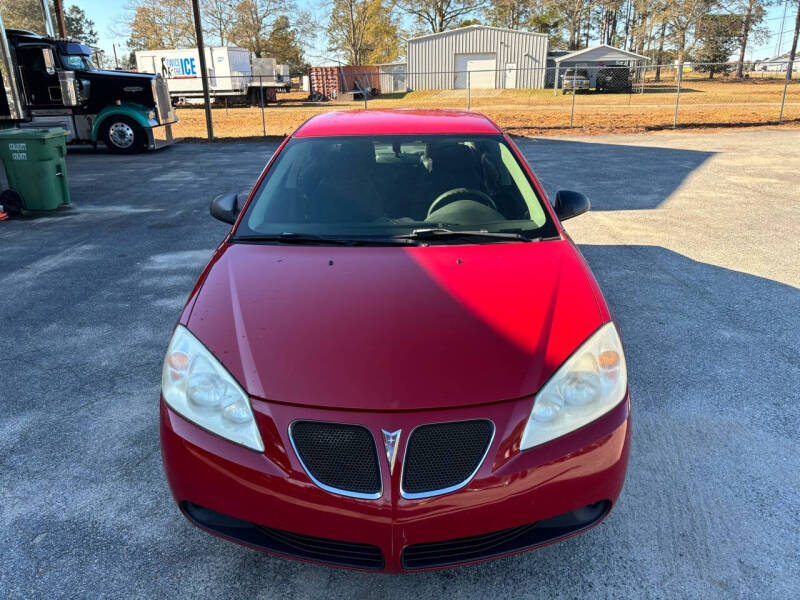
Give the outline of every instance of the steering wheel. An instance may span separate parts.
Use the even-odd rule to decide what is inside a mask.
[[[460,187],[462,188],[454,188],[439,195],[431,204],[427,212],[427,217],[440,208],[445,205],[460,199],[467,199],[479,202],[488,206],[494,210],[499,212],[493,199],[485,193],[477,189]]]

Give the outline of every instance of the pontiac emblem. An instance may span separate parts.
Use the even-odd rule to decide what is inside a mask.
[[[398,430],[391,432],[381,429],[382,433],[386,454],[390,469],[390,473],[392,475],[397,452],[397,444],[402,430]]]

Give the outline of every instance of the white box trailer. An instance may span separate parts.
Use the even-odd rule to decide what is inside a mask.
[[[288,65],[283,65],[277,64],[275,58],[258,58],[254,57],[251,59],[252,67],[252,77],[251,86],[255,86],[260,85],[266,88],[274,88],[281,90],[289,91],[291,86],[291,82]]]
[[[261,57],[263,58],[251,57],[251,67],[253,76],[262,77],[265,81],[270,80],[274,80],[277,66],[275,58]]]
[[[151,50],[137,51],[135,55],[138,72],[158,73],[167,79],[170,95],[176,103],[202,103],[203,93],[198,48],[187,49]],[[247,99],[251,75],[250,54],[248,50],[236,47],[206,47],[205,52],[206,65],[209,83],[209,92],[212,102],[228,99],[242,101]]]
[[[287,92],[291,91],[291,80],[290,73],[288,65],[276,65],[276,81],[280,84],[279,89],[282,89]]]

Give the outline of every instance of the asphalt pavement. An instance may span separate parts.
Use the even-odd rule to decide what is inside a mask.
[[[635,425],[626,487],[610,518],[590,532],[540,550],[484,564],[430,573],[390,576],[315,566],[258,553],[204,534],[187,523],[173,503],[162,471],[158,435],[158,399],[161,363],[171,329],[194,282],[227,226],[208,216],[208,200],[219,192],[248,189],[277,145],[270,143],[185,144],[129,158],[87,149],[71,150],[67,160],[74,211],[53,217],[0,222],[0,597],[292,598],[549,598],[626,597],[789,598],[800,594],[800,433],[800,130],[757,129],[737,131],[647,134],[518,140],[519,145],[550,192],[571,188],[588,194],[594,210],[566,224],[585,255],[620,322],[627,352]]]

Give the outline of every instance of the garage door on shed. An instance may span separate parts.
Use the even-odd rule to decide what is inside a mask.
[[[468,79],[467,72],[469,72],[469,82],[471,88],[494,88],[496,75],[495,71],[496,67],[496,61],[495,54],[489,53],[483,54],[455,54],[455,73],[454,87],[457,89],[466,89]]]

